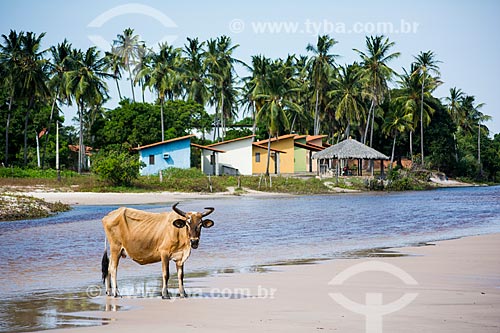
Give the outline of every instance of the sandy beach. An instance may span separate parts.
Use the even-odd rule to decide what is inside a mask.
[[[352,332],[500,332],[500,233],[439,242],[425,246],[393,249],[406,256],[384,256],[372,258],[341,259],[306,265],[270,267],[271,272],[259,273],[224,274],[213,277],[188,280],[186,284],[189,293],[196,294],[187,299],[162,300],[158,297],[142,298],[110,298],[99,296],[95,301],[107,304],[110,310],[117,306],[126,306],[128,311],[80,313],[85,316],[94,316],[111,319],[106,326],[71,329],[67,332],[194,332],[253,332],[257,331],[276,332],[302,332],[325,331]],[[339,296],[351,300],[351,305],[345,303]],[[381,307],[377,304],[391,304],[393,308]],[[365,314],[356,313],[346,308],[354,305],[354,310]],[[368,303],[374,306],[367,309],[362,306]],[[379,311],[386,311],[382,317]],[[406,300],[408,304],[398,304]]]
[[[222,198],[237,195],[242,196],[263,197],[290,196],[290,194],[255,191],[248,189],[243,193],[234,194],[234,188],[229,188],[227,192],[209,193],[194,193],[172,192],[157,192],[135,193],[107,193],[85,192],[60,192],[38,191],[30,191],[22,192],[23,195],[31,196],[43,199],[49,202],[60,202],[71,205],[115,205],[154,204],[169,203],[179,201],[197,199],[205,199]]]

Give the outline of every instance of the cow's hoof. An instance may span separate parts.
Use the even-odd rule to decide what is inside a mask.
[[[162,296],[162,299],[166,300],[170,300],[170,295],[165,295],[167,296]]]
[[[180,295],[180,298],[188,298],[188,297],[187,293],[183,292],[185,293],[180,293],[179,297]]]

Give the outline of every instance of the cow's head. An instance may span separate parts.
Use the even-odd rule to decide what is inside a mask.
[[[173,225],[178,228],[182,228],[187,227],[188,232],[189,234],[191,247],[195,249],[198,247],[202,227],[207,228],[211,228],[214,224],[213,220],[207,219],[202,219],[206,216],[213,212],[215,208],[207,207],[203,213],[195,212],[184,212],[176,206],[180,203],[176,203],[171,207],[176,213],[183,217],[182,219],[177,219],[173,221]]]

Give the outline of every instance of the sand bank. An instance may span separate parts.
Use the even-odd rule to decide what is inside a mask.
[[[235,195],[256,197],[277,196],[291,196],[288,194],[248,190],[236,194],[232,188],[227,192],[211,193],[193,193],[171,192],[124,193],[106,193],[84,192],[56,192],[38,191],[24,192],[21,194],[43,199],[49,202],[60,202],[71,205],[121,205],[144,204],[158,204],[162,203],[196,199],[205,199],[222,198]]]
[[[269,273],[228,274],[186,281],[187,291],[196,294],[193,298],[169,301],[162,300],[158,297],[142,298],[115,298],[97,297],[98,302],[106,303],[111,310],[116,305],[132,307],[129,311],[96,312],[83,314],[111,318],[110,324],[105,326],[72,329],[68,332],[225,332],[313,332],[317,331],[368,332],[500,332],[500,234],[494,234],[440,242],[434,245],[396,249],[409,256],[333,260],[311,265],[273,267]],[[356,313],[346,308],[352,306],[359,312],[367,313],[362,307],[367,301],[372,304],[392,304],[392,308],[373,306],[373,310],[390,312],[381,317],[375,313],[368,314],[371,331],[366,329],[367,315]],[[342,302],[342,296],[352,301],[350,305]],[[410,304],[397,304],[408,299]]]

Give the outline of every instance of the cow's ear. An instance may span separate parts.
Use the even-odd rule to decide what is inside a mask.
[[[209,228],[213,226],[214,224],[215,223],[211,220],[207,219],[205,220],[204,221],[203,219],[202,224],[204,228]]]
[[[177,219],[173,221],[173,225],[178,228],[182,228],[186,226],[186,221],[181,219]]]

